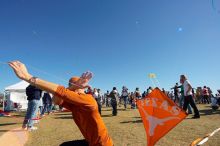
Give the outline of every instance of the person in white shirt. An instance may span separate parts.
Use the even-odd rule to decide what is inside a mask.
[[[190,104],[194,111],[194,117],[193,115],[194,120],[196,118],[200,118],[200,115],[197,107],[193,99],[192,92],[192,87],[190,83],[185,75],[181,75],[180,78],[180,83],[182,83],[184,88],[184,101],[183,110],[185,111],[187,110],[187,106]]]
[[[93,97],[94,97],[96,101],[98,106],[98,110],[101,116],[101,107],[102,109],[101,104],[101,99],[98,89],[94,88],[93,93]]]

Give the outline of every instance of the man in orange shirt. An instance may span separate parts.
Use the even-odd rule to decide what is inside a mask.
[[[98,107],[96,102],[92,96],[84,93],[84,89],[89,86],[88,85],[89,80],[92,78],[92,74],[87,72],[83,74],[80,78],[78,77],[74,77],[69,80],[69,88],[66,89],[65,87],[34,77],[28,73],[27,69],[26,69],[25,65],[18,61],[13,61],[8,63],[12,68],[17,76],[21,79],[26,81],[35,86],[43,90],[54,94],[54,102],[59,105],[63,106],[71,111],[75,122],[88,143],[89,146],[113,146],[113,142],[108,133],[105,125],[98,111]]]

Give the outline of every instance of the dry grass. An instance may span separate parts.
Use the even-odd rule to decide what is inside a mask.
[[[13,113],[11,114],[15,117],[11,118],[13,117],[0,117],[0,136],[4,134],[6,132],[12,129],[19,127],[21,127],[24,117],[25,113],[21,112],[23,113]]]
[[[77,127],[73,121],[70,113],[57,113],[49,116],[47,116],[43,119],[38,126],[39,130],[35,132],[30,133],[29,141],[25,146],[57,146],[63,143],[63,142],[81,139],[84,139]],[[103,113],[102,113],[104,121],[112,138],[114,142],[115,146],[146,146],[146,140],[145,131],[141,120],[139,116],[138,110],[130,110],[124,111],[121,108],[117,117],[111,117],[111,108],[103,108]],[[193,119],[186,119],[158,142],[156,145],[159,146],[187,146],[194,140],[207,134],[220,127],[220,110],[213,112],[209,107],[204,105],[200,105],[199,107],[201,115],[201,119],[191,120]],[[0,123],[17,123],[19,124],[4,126],[0,126],[0,135],[6,128],[6,131],[14,126],[21,126],[21,122],[18,117],[17,121],[10,118],[0,118]],[[218,133],[208,141],[205,146],[220,146],[220,133]]]

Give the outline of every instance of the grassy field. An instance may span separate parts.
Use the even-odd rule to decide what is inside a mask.
[[[25,146],[57,146],[67,141],[78,140],[83,139],[83,137],[74,122],[73,122],[71,114],[65,112],[63,113],[57,113],[47,116],[43,118],[38,126],[39,130],[30,133],[29,140]],[[124,111],[123,109],[119,109],[119,113],[117,117],[111,117],[111,108],[103,108],[102,116],[110,134],[114,142],[115,146],[146,146],[146,140],[145,131],[141,119],[139,115],[138,110],[131,110],[131,109]],[[188,146],[191,142],[200,137],[202,137],[216,129],[220,127],[220,110],[213,113],[209,106],[205,105],[199,105],[201,115],[201,119],[195,119],[197,120],[190,119],[191,115],[164,137],[155,145],[158,146]],[[17,115],[17,118],[0,118],[0,135],[15,127],[21,126],[23,114],[21,116]],[[218,133],[208,141],[204,146],[220,146],[220,133]]]

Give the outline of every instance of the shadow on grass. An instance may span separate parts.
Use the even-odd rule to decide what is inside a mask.
[[[108,115],[101,115],[101,117],[112,117],[112,114]]]
[[[202,118],[198,118],[196,119],[192,118],[193,116],[192,117],[188,117],[183,120],[200,120]]]
[[[142,123],[142,120],[138,120],[134,121],[126,121],[120,122],[122,124],[126,124],[133,123],[133,124],[138,123]]]
[[[121,109],[117,109],[117,111],[129,111],[132,110],[127,108],[126,110],[124,109],[123,109],[119,108]],[[105,109],[102,108],[102,111],[112,111],[112,109],[107,109],[103,108]]]
[[[118,109],[118,111],[130,111],[130,109]]]
[[[13,115],[13,117],[17,118],[21,118],[19,117],[23,118],[26,116],[24,115]]]
[[[1,123],[0,126],[4,126],[13,125],[19,124],[17,123]]]
[[[88,142],[87,142],[84,140],[73,140],[75,141],[70,141],[62,143],[60,146],[89,146]]]
[[[140,119],[142,117],[134,117],[132,118]]]
[[[70,113],[65,113],[67,114],[63,113],[64,114],[60,113],[62,114],[53,114],[56,116],[64,116],[73,115]]]
[[[56,117],[53,119],[73,119],[73,117],[71,116],[64,116],[60,117]]]
[[[102,111],[112,111],[112,109],[108,109],[102,108]]]
[[[220,116],[220,110],[217,110],[215,111],[210,108],[210,109],[199,110],[200,114],[200,116],[213,115],[219,114]]]
[[[0,130],[0,134],[2,131],[3,133],[6,132],[11,131],[9,130]]]

